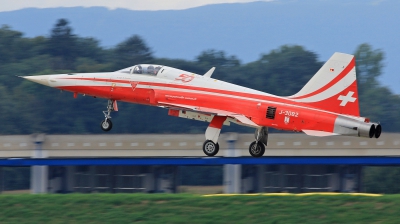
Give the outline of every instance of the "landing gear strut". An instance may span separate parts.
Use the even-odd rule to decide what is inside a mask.
[[[249,153],[254,157],[262,157],[265,152],[265,148],[264,144],[267,145],[268,139],[268,131],[267,127],[263,127],[259,129],[256,129],[255,136],[256,141],[252,142],[249,147]]]
[[[219,116],[215,115],[206,130],[205,134],[206,140],[203,145],[203,152],[208,156],[214,156],[218,153],[219,149],[218,139],[220,134],[221,129],[223,124],[227,118],[226,116]]]
[[[105,118],[102,122],[101,120],[100,126],[103,131],[110,131],[112,129],[112,125],[110,113],[113,111],[118,111],[117,106],[115,105],[117,105],[115,100],[108,100],[107,109],[107,111],[103,111]]]

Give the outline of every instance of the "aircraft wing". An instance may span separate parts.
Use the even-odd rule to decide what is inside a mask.
[[[222,116],[231,117],[248,126],[255,127],[261,127],[255,123],[244,115],[231,112],[227,111],[210,108],[204,107],[186,105],[167,102],[159,102],[161,101],[157,102],[163,107],[165,107],[171,109],[181,110],[199,112],[199,113],[215,115]]]

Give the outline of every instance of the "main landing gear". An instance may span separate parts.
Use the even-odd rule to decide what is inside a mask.
[[[265,152],[265,148],[264,144],[267,145],[268,139],[268,131],[267,127],[263,127],[259,129],[256,129],[255,133],[255,137],[256,141],[252,142],[249,147],[249,153],[254,157],[262,157]]]
[[[100,126],[103,131],[109,131],[112,129],[112,125],[110,113],[113,111],[118,111],[117,103],[116,100],[108,100],[107,109],[107,111],[103,111],[105,118],[102,122],[101,120]]]
[[[226,116],[219,116],[215,115],[211,121],[205,133],[206,140],[203,145],[203,152],[208,156],[214,156],[218,153],[219,149],[218,139],[220,134],[221,129],[223,124],[227,118]],[[258,127],[255,132],[255,141],[250,144],[249,148],[249,152],[251,156],[256,157],[262,157],[265,152],[265,147],[268,142],[268,127]]]
[[[211,121],[205,133],[206,140],[203,145],[203,152],[208,156],[214,156],[218,153],[219,149],[218,139],[220,134],[221,129],[223,124],[227,118],[226,116],[219,116],[215,115]]]

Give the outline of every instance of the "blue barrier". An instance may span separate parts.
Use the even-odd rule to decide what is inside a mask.
[[[372,165],[381,166],[400,165],[400,157],[264,157],[260,158],[244,157],[165,157],[161,158],[147,157],[135,157],[133,158],[47,158],[43,159],[33,158],[22,158],[0,159],[0,166],[39,166],[43,165],[48,166],[71,166],[94,165],[220,165],[231,164],[254,165],[258,164],[275,165],[283,164],[290,165]]]

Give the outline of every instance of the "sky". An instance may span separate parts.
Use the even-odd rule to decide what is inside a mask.
[[[123,8],[133,10],[175,10],[184,9],[206,5],[210,4],[227,3],[240,3],[253,2],[256,0],[11,0],[0,0],[0,12],[5,11],[11,11],[29,7],[40,8],[67,7],[83,6],[84,7],[100,6],[109,8],[110,9]],[[273,1],[271,0],[260,0],[263,1]]]

